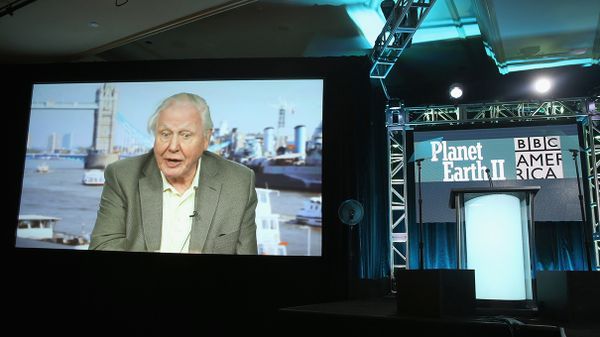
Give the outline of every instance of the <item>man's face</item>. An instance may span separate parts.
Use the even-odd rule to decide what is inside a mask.
[[[188,102],[175,102],[160,112],[157,120],[155,141],[154,142],[154,153],[159,167],[162,172],[170,183],[186,182],[190,182],[194,176],[198,159],[208,147],[209,141],[210,130],[206,131],[206,138],[203,124],[199,113],[194,105]]]

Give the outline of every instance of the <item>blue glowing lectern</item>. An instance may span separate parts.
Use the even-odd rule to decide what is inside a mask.
[[[534,301],[533,281],[535,270],[535,256],[533,207],[535,194],[539,191],[540,186],[528,186],[524,187],[492,187],[451,189],[450,207],[456,209],[457,223],[457,253],[458,269],[475,269],[475,293],[478,300]]]

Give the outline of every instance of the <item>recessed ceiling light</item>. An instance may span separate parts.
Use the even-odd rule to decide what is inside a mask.
[[[571,52],[570,50],[569,54],[574,55],[583,55],[587,53],[587,49],[585,48],[579,48],[575,49],[571,49]]]
[[[534,83],[534,88],[537,93],[544,94],[548,92],[551,88],[552,86],[552,82],[547,78],[538,78]]]
[[[455,83],[450,86],[449,92],[450,96],[454,99],[458,99],[462,97],[463,93],[463,89],[461,84]]]
[[[89,27],[94,28],[98,28],[100,25],[95,21],[90,21],[88,24]]]

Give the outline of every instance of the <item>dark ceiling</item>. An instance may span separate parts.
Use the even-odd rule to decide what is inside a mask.
[[[449,98],[448,89],[454,83],[461,83],[464,88],[464,95],[460,102],[468,103],[483,102],[531,100],[588,96],[600,94],[600,66],[596,65],[591,67],[569,66],[514,72],[504,75],[500,74],[494,61],[486,55],[481,38],[469,38],[464,40],[442,41],[413,45],[405,51],[386,79],[386,84],[391,98],[398,98],[408,106],[451,104],[457,103]],[[552,79],[554,83],[552,90],[545,96],[538,95],[532,89],[533,80],[542,76]]]
[[[39,63],[85,61],[119,61],[227,58],[367,56],[370,51],[365,27],[380,32],[376,21],[361,22],[360,15],[371,14],[368,18],[377,17],[381,0],[203,0],[148,0],[142,1],[76,0],[35,1],[31,0],[0,0],[0,63]],[[529,88],[531,79],[542,74],[555,77],[555,88],[547,95],[554,97],[583,96],[592,94],[600,81],[600,0],[565,1],[561,0],[438,0],[415,35],[414,44],[403,52],[385,82],[391,97],[400,98],[408,105],[437,104],[451,103],[446,90],[451,83],[460,82],[465,86],[464,102],[536,99]],[[20,5],[24,6],[14,10],[7,10],[8,6]]]

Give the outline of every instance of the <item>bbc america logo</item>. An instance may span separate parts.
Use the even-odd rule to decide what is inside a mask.
[[[516,176],[517,180],[558,179],[563,178],[563,163],[561,149],[560,136],[540,136],[538,137],[530,137],[514,138],[514,142],[516,169]]]

